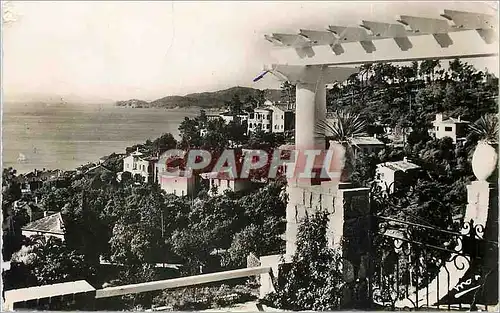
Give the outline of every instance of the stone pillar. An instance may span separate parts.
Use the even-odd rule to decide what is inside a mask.
[[[297,158],[295,164],[295,173],[293,178],[288,180],[287,192],[290,198],[287,208],[286,216],[287,220],[286,231],[286,256],[290,257],[295,253],[298,224],[305,215],[310,206],[305,205],[305,194],[310,194],[311,180],[298,178],[299,173],[303,171],[306,163],[306,159],[303,151],[307,149],[324,149],[325,145],[323,136],[317,133],[316,125],[318,120],[323,120],[326,116],[326,86],[321,76],[320,72],[317,83],[296,83],[295,147],[298,152]],[[314,168],[319,168],[323,165],[321,158],[316,158]]]
[[[316,90],[315,105],[315,120],[314,124],[316,124],[320,121],[324,121],[326,118],[326,114],[327,110],[326,105],[326,84],[321,77],[318,82]],[[315,142],[318,146],[325,147],[325,143],[324,134],[318,134],[316,131],[315,136]]]
[[[341,303],[343,309],[363,309],[367,307],[368,303],[368,282],[367,278],[369,266],[369,259],[371,246],[370,235],[370,226],[371,222],[370,211],[370,189],[365,187],[353,188],[349,183],[341,183],[336,194],[333,215],[331,213],[328,228],[328,236],[329,242],[333,248],[337,248],[342,255],[343,259],[343,276],[346,283],[344,286]]]
[[[316,112],[315,108],[316,94],[316,84],[302,83],[296,83],[296,93],[295,138],[295,146],[298,148],[310,147],[314,143],[315,133],[315,124]]]
[[[495,191],[494,185],[486,181],[475,181],[467,186],[468,202],[464,218],[464,222],[474,221],[474,224],[480,224],[486,226],[488,215],[489,208],[491,207],[491,203],[494,198],[490,195]]]

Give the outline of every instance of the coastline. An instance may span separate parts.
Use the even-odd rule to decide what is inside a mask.
[[[216,113],[225,111],[225,109],[223,108],[214,107],[206,108],[200,106],[180,107],[169,108],[153,107],[143,107],[125,106],[115,105],[112,107],[121,108],[145,110],[155,109],[160,110],[175,112],[199,112],[203,110],[207,112],[216,112]]]

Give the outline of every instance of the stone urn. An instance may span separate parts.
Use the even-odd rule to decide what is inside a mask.
[[[353,156],[349,153],[347,148],[347,144],[338,142],[330,139],[329,149],[334,149],[336,153],[340,154],[339,162],[340,161],[339,167],[341,168],[340,177],[340,183],[348,184],[350,180],[350,176],[354,170],[353,161]]]
[[[486,181],[495,171],[497,167],[498,155],[494,147],[491,146],[488,142],[484,141],[479,141],[475,150],[473,154],[472,161],[472,166],[473,172],[476,177],[479,181]]]

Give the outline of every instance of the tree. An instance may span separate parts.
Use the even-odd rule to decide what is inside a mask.
[[[128,171],[124,171],[121,175],[121,183],[122,185],[126,185],[130,184],[133,180],[132,173]]]
[[[207,127],[207,132],[203,138],[203,142],[201,146],[203,149],[216,151],[221,152],[228,147],[229,143],[229,135],[227,126],[223,119],[217,119],[208,122]]]
[[[264,224],[261,225],[251,224],[239,232],[234,235],[234,238],[228,250],[229,257],[234,267],[241,268],[246,266],[246,259],[249,254],[252,253],[258,256],[273,254],[280,252],[283,252],[283,242],[280,236],[283,233],[279,231],[281,221],[275,218],[270,217],[265,219]]]
[[[488,114],[475,121],[470,127],[471,131],[478,139],[486,141],[491,144],[497,144],[498,142],[499,129],[498,120],[498,116],[494,114]]]
[[[326,236],[328,217],[325,212],[317,212],[312,216],[303,220],[299,227],[297,238],[297,249],[292,259],[291,266],[283,275],[283,285],[278,285],[276,292],[267,296],[267,301],[282,309],[302,311],[309,310],[317,311],[326,310],[336,310],[341,309],[341,298],[343,286],[343,279],[341,269],[341,258],[338,252],[328,247]]]
[[[84,256],[67,247],[59,238],[49,237],[46,242],[42,241],[34,241],[29,245],[24,247],[18,252],[13,255],[12,262],[17,263],[21,263],[27,268],[27,272],[34,278],[32,282],[36,281],[35,285],[42,285],[73,281],[83,279],[91,282],[94,280],[95,268],[85,262]]]
[[[134,266],[140,264],[162,262],[166,261],[165,239],[166,237],[165,232],[171,233],[172,229],[168,221],[174,222],[169,214],[168,207],[166,202],[164,193],[158,186],[150,185],[145,185],[129,189],[131,192],[126,198],[124,203],[117,202],[115,206],[106,208],[113,211],[117,221],[109,226],[113,227],[109,241],[110,249],[110,258],[114,261],[129,266]]]
[[[240,97],[236,94],[234,94],[228,104],[229,110],[233,115],[242,114],[243,112],[243,104],[241,101]]]
[[[152,146],[155,152],[159,154],[161,154],[166,151],[170,149],[174,149],[177,145],[177,141],[171,133],[166,133],[161,136],[153,141]],[[201,114],[200,117],[200,122],[203,121],[203,117],[207,118],[206,117],[206,115]]]
[[[202,144],[202,139],[200,135],[199,122],[195,119],[191,119],[187,117],[181,123],[178,128],[180,133],[181,141],[177,144],[181,149],[194,148],[199,148]]]
[[[295,93],[296,95],[295,89],[295,85],[287,81],[286,81],[281,84],[281,102],[290,105],[295,105]]]
[[[2,205],[6,204],[11,203],[21,198],[21,190],[20,185],[17,180],[17,172],[13,167],[3,168],[2,183]]]
[[[227,129],[227,133],[228,139],[236,145],[241,145],[245,143],[248,139],[248,136],[246,135],[247,129],[247,123],[246,121],[242,122],[238,121],[230,121],[226,128]]]

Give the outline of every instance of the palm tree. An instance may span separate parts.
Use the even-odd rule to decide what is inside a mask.
[[[355,163],[354,148],[355,144],[353,140],[354,138],[366,135],[366,122],[362,119],[360,114],[343,110],[339,110],[333,114],[333,118],[318,121],[316,127],[318,135],[323,136],[327,140],[332,140],[342,145],[345,149],[345,159],[344,168],[340,180],[342,182],[347,182],[352,174],[354,169]]]
[[[491,145],[495,145],[498,144],[499,127],[498,122],[498,116],[495,114],[488,114],[483,116],[469,126],[471,130],[471,132],[479,137],[479,139],[484,141]]]

